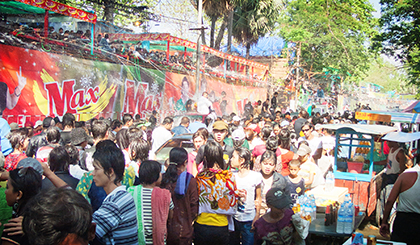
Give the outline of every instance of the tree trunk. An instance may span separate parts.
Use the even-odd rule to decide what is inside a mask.
[[[228,20],[228,16],[226,15],[225,15],[217,37],[215,42],[214,49],[218,50],[220,49],[220,45],[223,38],[224,34],[227,24]]]
[[[112,24],[114,23],[114,19],[115,5],[114,1],[106,1],[104,5],[104,19],[107,21]]]
[[[214,41],[215,29],[217,18],[218,17],[211,17],[211,23],[210,38],[210,47],[213,48],[214,48],[214,43],[215,45]]]
[[[233,20],[233,13],[234,13],[233,9],[229,12],[228,19],[228,38],[227,53],[231,54],[232,37]]]
[[[250,57],[250,47],[251,45],[248,41],[246,44],[246,59],[249,59]]]

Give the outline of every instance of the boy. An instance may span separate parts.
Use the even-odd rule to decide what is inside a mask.
[[[302,143],[299,148],[297,152],[298,157],[299,155],[299,160],[301,164],[300,166],[300,170],[298,173],[299,177],[300,176],[304,179],[305,183],[305,187],[311,189],[323,183],[324,181],[320,168],[313,162],[311,160],[311,149],[306,144]]]
[[[295,203],[298,197],[298,196],[303,195],[303,194],[305,190],[305,184],[304,180],[301,176],[297,175],[300,170],[300,164],[299,160],[295,159],[290,161],[288,165],[289,171],[290,172],[287,179],[289,183],[290,189],[290,193],[292,200],[293,204]]]

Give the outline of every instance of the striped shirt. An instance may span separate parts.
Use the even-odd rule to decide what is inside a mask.
[[[135,204],[133,198],[126,190],[126,186],[120,186],[115,189],[107,196],[98,210],[93,215],[93,222],[96,223],[96,236],[105,244],[138,244],[137,224]]]
[[[143,222],[145,241],[146,245],[153,245],[153,234],[152,215],[151,198],[153,189],[143,187],[142,190],[142,197],[143,217]],[[172,210],[174,209],[174,205],[172,201],[172,199],[170,203],[169,209]],[[165,243],[166,245],[166,241],[165,239]]]

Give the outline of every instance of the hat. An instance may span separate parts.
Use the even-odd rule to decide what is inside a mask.
[[[319,130],[323,128],[322,124],[316,124],[314,128],[315,130]]]
[[[83,128],[74,128],[70,133],[71,144],[75,146],[76,146],[88,140],[88,136]]]
[[[290,123],[286,120],[283,120],[280,125],[282,127],[289,126]]]
[[[13,122],[14,123],[10,123],[9,127],[10,125],[10,129],[11,131],[19,129],[19,125],[17,123]]]
[[[304,156],[311,153],[312,152],[309,146],[305,145],[306,144],[301,144],[297,152],[298,155],[300,156]]]
[[[283,189],[279,187],[274,187],[269,190],[266,195],[266,203],[276,208],[281,209],[285,208],[290,207],[290,206],[292,202],[290,195],[286,193],[284,193]]]
[[[51,126],[54,126],[55,124],[55,122],[54,122],[52,117],[47,117],[43,120],[42,124],[43,128],[47,128]]]
[[[240,121],[241,120],[239,116],[235,116],[231,119],[234,121]]]
[[[27,122],[26,122],[24,126],[27,127],[33,128],[34,126],[33,122],[29,121]]]
[[[28,157],[29,158],[25,158],[19,161],[16,168],[20,168],[31,167],[37,172],[41,175],[43,175],[43,169],[41,163],[36,159]]]
[[[253,130],[254,132],[259,133],[260,133],[260,129],[257,124],[249,124],[245,129]]]
[[[37,121],[36,122],[34,128],[36,128],[40,126],[42,126],[43,122],[39,120]]]
[[[228,130],[228,124],[225,122],[221,120],[214,122],[213,127],[213,129],[220,130]]]
[[[235,129],[237,130],[233,131],[232,135],[232,139],[235,140],[241,140],[245,139],[245,134],[243,130],[241,129]]]

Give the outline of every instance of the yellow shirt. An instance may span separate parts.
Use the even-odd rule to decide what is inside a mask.
[[[197,218],[196,222],[202,225],[215,226],[220,226],[218,227],[224,226],[228,226],[228,220],[226,215],[222,214],[205,213],[201,213]]]

